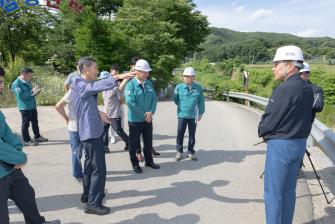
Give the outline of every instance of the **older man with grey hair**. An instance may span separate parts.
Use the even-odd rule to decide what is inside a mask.
[[[85,153],[84,173],[83,184],[84,191],[81,198],[81,202],[86,203],[85,209],[85,213],[100,215],[104,215],[110,213],[110,208],[103,206],[102,201],[104,196],[104,192],[106,177],[106,168],[104,146],[102,138],[103,130],[103,126],[97,104],[98,93],[108,89],[112,89],[117,86],[116,79],[124,79],[134,77],[133,73],[128,73],[96,81],[99,72],[95,59],[88,57],[84,57],[79,60],[78,66],[81,76],[75,79],[71,87],[71,97],[74,103],[75,112],[77,117],[77,121],[80,141],[82,142]]]
[[[273,62],[273,69],[274,79],[283,81],[273,92],[262,116],[258,131],[259,136],[263,138],[267,144],[267,148],[265,166],[264,191],[264,195],[266,214],[266,224],[291,224],[293,219],[295,206],[296,193],[297,174],[306,149],[306,140],[311,130],[312,120],[313,93],[312,89],[308,83],[300,77],[299,71],[303,66],[304,57],[301,49],[296,46],[285,46],[277,49]]]

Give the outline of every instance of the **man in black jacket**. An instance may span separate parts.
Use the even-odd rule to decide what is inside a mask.
[[[295,46],[286,46],[277,49],[273,62],[273,72],[276,80],[280,80],[284,81],[273,92],[260,122],[258,132],[259,136],[264,138],[267,143],[267,149],[265,167],[264,190],[264,194],[266,213],[266,224],[291,224],[293,219],[295,204],[296,177],[305,152],[306,144],[306,140],[310,132],[312,123],[313,92],[311,85],[301,78],[299,70],[303,68],[303,63],[304,59],[301,49]]]
[[[313,90],[314,96],[313,109],[312,107],[313,116],[313,120],[314,122],[315,114],[316,113],[320,112],[323,110],[324,104],[324,94],[322,88],[311,82],[310,83],[309,77],[310,79],[310,65],[306,62],[304,62],[304,68],[300,70],[300,75],[302,79],[308,82],[311,86]]]

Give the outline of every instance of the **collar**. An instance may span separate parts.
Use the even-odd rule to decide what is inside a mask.
[[[19,77],[18,77],[21,82],[24,83],[28,83],[28,82],[24,80],[20,75]]]
[[[137,83],[138,86],[142,86],[144,88],[146,86],[147,80],[143,81],[142,85],[139,80],[135,77],[131,80],[136,83]]]
[[[140,81],[136,78],[138,77],[134,77],[134,78],[137,82],[139,85],[144,85],[145,81],[144,80],[142,84]]]
[[[296,73],[287,78],[287,80],[285,81],[296,80],[301,80],[300,73],[298,73],[300,72]]]
[[[189,89],[188,85],[185,83],[183,83],[184,86],[182,87],[186,89],[187,87]],[[194,84],[193,82],[190,89],[193,89],[195,85]]]

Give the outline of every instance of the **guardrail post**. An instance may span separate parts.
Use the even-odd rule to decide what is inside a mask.
[[[245,106],[250,107],[250,101],[249,100],[245,100]]]

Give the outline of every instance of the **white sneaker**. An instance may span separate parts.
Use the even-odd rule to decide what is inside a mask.
[[[116,140],[114,136],[112,136],[110,140],[110,144],[115,144],[116,142]]]
[[[178,151],[175,157],[175,159],[176,161],[180,161],[182,158],[182,153],[179,152]]]
[[[188,154],[188,158],[193,161],[197,161],[198,160],[195,156],[194,154]]]

